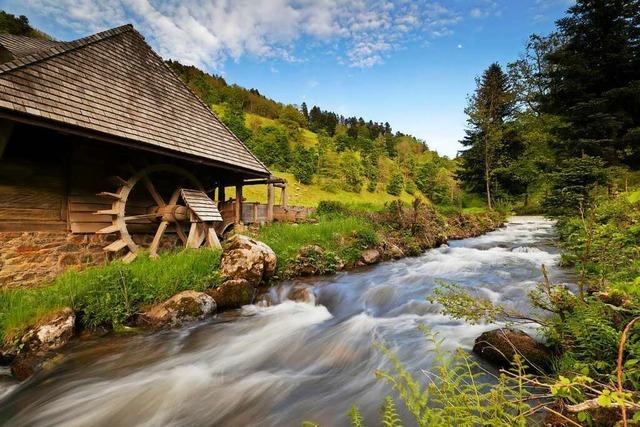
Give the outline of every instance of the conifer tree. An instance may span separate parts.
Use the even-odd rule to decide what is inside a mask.
[[[469,129],[467,129],[467,136],[460,142],[469,148],[462,153],[463,164],[459,177],[470,187],[477,187],[478,181],[483,184],[489,210],[493,205],[493,191],[497,190],[496,184],[493,180],[493,173],[498,164],[500,153],[506,143],[505,136],[505,124],[512,114],[514,106],[514,99],[510,89],[507,76],[503,71],[499,64],[495,63],[489,66],[477,81],[477,87],[474,94],[469,98],[469,104],[465,111],[468,116]]]

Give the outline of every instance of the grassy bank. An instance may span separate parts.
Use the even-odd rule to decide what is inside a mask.
[[[9,341],[25,328],[65,307],[70,307],[81,314],[81,326],[88,328],[102,326],[116,329],[131,322],[146,306],[162,301],[183,290],[204,290],[219,284],[220,251],[191,250],[164,254],[156,261],[140,255],[133,263],[126,265],[118,261],[80,271],[68,271],[50,283],[31,289],[13,289],[0,292],[0,337],[5,341]],[[346,205],[334,201],[320,204],[315,222],[300,224],[276,223],[250,232],[254,237],[270,246],[278,257],[278,271],[276,280],[297,275],[295,267],[305,247],[318,246],[323,252],[304,261],[317,265],[316,273],[322,274],[331,273],[343,267],[349,268],[357,264],[364,249],[376,248],[383,252],[385,247],[392,244],[401,249],[406,256],[416,255],[444,240],[447,236],[462,237],[484,233],[496,227],[503,220],[500,214],[481,211],[473,214],[452,210],[442,213],[425,204],[408,205],[397,202],[373,209],[367,205]]]
[[[146,256],[140,256],[131,265],[116,261],[104,266],[93,267],[82,271],[67,271],[52,282],[33,289],[13,289],[0,292],[0,337],[5,341],[10,341],[18,331],[65,307],[70,307],[83,314],[82,321],[85,327],[104,326],[117,327],[126,323],[128,319],[146,305],[164,300],[181,291],[190,289],[201,290],[216,284],[218,280],[217,271],[220,260],[220,252],[208,250],[192,250],[165,254],[153,261]]]

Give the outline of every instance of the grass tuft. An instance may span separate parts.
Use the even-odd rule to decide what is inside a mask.
[[[104,266],[93,267],[80,271],[67,271],[45,286],[28,289],[12,289],[0,291],[0,338],[6,342],[11,340],[16,333],[50,314],[67,306],[83,313],[82,320],[84,326],[91,327],[102,325],[117,328],[146,305],[162,301],[183,290],[203,290],[219,282],[218,273],[220,258],[220,251],[202,249],[168,253],[153,261],[146,255],[139,256],[133,263],[127,265],[119,261],[112,262]]]

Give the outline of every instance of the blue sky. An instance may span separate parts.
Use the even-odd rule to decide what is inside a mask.
[[[493,61],[503,64],[516,59],[530,33],[549,33],[572,0],[351,0],[108,0],[0,0],[0,7],[10,13],[27,15],[35,26],[59,39],[68,40],[126,23],[133,23],[162,56],[198,66],[210,72],[223,75],[229,82],[256,88],[273,99],[287,103],[317,105],[344,115],[354,115],[377,121],[388,121],[394,129],[415,135],[442,154],[455,155],[465,127],[464,109],[467,95],[474,90],[474,78]]]

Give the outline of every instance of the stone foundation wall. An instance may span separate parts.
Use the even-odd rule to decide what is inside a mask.
[[[116,235],[80,234],[74,234],[63,232],[0,232],[0,289],[5,288],[32,286],[45,283],[69,268],[79,269],[85,267],[103,264],[115,256],[107,253],[102,249],[108,244],[116,239]],[[161,244],[163,249],[176,248],[178,239],[175,235],[166,235]],[[135,242],[148,246],[152,239],[153,235],[133,235]]]

